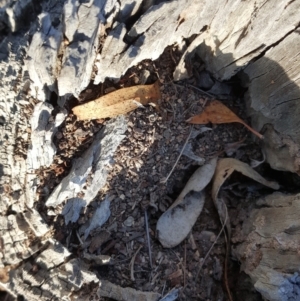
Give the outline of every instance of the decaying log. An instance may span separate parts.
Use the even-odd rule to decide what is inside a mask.
[[[268,160],[272,167],[296,172],[300,172],[299,151],[299,65],[298,52],[300,41],[298,33],[300,1],[256,1],[224,0],[218,1],[198,0],[178,1],[104,1],[100,0],[88,1],[41,1],[40,13],[36,21],[22,31],[23,17],[34,5],[34,1],[26,0],[12,1],[6,0],[0,10],[0,26],[7,26],[15,35],[8,34],[0,45],[0,124],[1,128],[0,175],[1,198],[0,207],[0,268],[11,272],[1,280],[0,285],[16,296],[20,294],[27,300],[70,300],[70,294],[81,289],[87,283],[98,282],[97,277],[88,270],[80,259],[71,259],[68,250],[55,240],[48,237],[50,228],[34,208],[38,183],[35,169],[51,165],[55,152],[52,136],[67,114],[62,107],[70,96],[78,96],[87,86],[93,77],[95,85],[108,78],[117,79],[131,67],[146,59],[157,59],[169,45],[176,45],[184,51],[174,75],[176,80],[189,76],[188,60],[196,52],[209,71],[219,80],[229,79],[243,69],[244,84],[248,87],[247,98],[254,128],[265,131],[264,149]],[[235,251],[236,256],[242,263],[243,268],[252,278],[256,288],[268,300],[289,300],[299,294],[299,277],[296,273],[299,269],[299,225],[298,220],[299,196],[284,196],[276,194],[256,203],[263,207],[254,210],[243,228],[243,238]],[[66,223],[76,221],[82,208],[91,202],[105,182],[109,160],[123,137],[126,127],[125,119],[121,117],[110,122],[94,137],[94,141],[83,157],[74,162],[71,172],[55,189],[47,201],[47,207],[55,207],[67,200],[63,213]],[[136,291],[120,288],[103,281],[98,293],[123,299],[123,292],[132,299]],[[52,93],[56,93],[61,112],[52,120],[52,107],[48,102]],[[87,187],[82,198],[77,198],[77,192],[81,191],[93,166],[95,172],[93,180]],[[85,237],[94,226],[98,216],[96,211],[90,224],[83,225],[80,231]],[[156,300],[159,294],[138,292],[141,297]],[[141,17],[131,26],[131,17],[142,13]]]
[[[300,97],[300,79],[299,75],[300,65],[300,39],[299,34],[295,31],[287,36],[279,43],[266,52],[264,56],[259,59],[245,68],[244,73],[246,76],[245,83],[249,88],[246,97],[253,126],[257,129],[263,132],[265,138],[263,145],[267,160],[274,169],[290,171],[300,173],[300,126],[299,121],[300,107],[299,103]]]
[[[241,232],[233,240],[242,242],[235,248],[234,253],[237,258],[241,263],[241,269],[250,275],[256,289],[268,300],[276,301],[299,300],[300,296],[300,283],[299,268],[300,256],[299,252],[300,246],[300,222],[299,218],[300,206],[300,195],[285,195],[281,193],[274,193],[264,198],[258,199],[255,204],[257,209],[252,210],[249,217],[244,222]]]
[[[31,300],[35,301],[42,300],[69,300],[69,297],[73,291],[77,291],[86,283],[97,282],[99,281],[95,275],[87,270],[87,266],[79,259],[69,259],[70,254],[66,248],[56,241],[50,240],[49,239],[47,248],[43,251],[32,261],[26,261],[16,269],[10,272],[10,282],[1,285],[14,296],[17,297],[17,295],[25,296],[27,300]]]

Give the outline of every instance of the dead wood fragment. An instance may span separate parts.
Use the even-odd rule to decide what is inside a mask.
[[[221,187],[228,177],[235,171],[237,171],[250,178],[268,187],[275,189],[279,189],[278,183],[269,181],[265,179],[248,165],[238,160],[231,158],[225,158],[218,161],[213,180],[212,194],[212,198],[219,215],[222,225],[222,231],[218,234],[221,234],[225,225],[226,229],[226,232],[224,232],[226,241],[226,254],[225,259],[224,278],[225,284],[229,299],[233,300],[229,287],[228,282],[228,260],[230,252],[231,232],[231,227],[230,222],[228,216],[228,210],[226,205],[222,198],[218,197],[219,192]]]
[[[135,259],[140,250],[141,250],[142,246],[139,246],[139,247],[133,256],[131,260],[129,265],[130,267],[130,276],[132,281],[135,281],[134,272],[134,267]]]
[[[81,209],[85,207],[86,205],[86,201],[80,198],[70,198],[66,203],[62,211],[62,215],[63,215],[65,220],[65,224],[68,225],[69,222],[75,223],[78,219],[80,215]]]
[[[1,242],[0,263],[0,267],[19,264],[25,259],[29,258],[32,254],[36,253],[45,242],[42,240],[30,245],[30,237],[32,231],[24,219],[15,215],[11,215],[7,216],[0,216],[0,236]]]
[[[129,287],[123,288],[105,280],[101,280],[100,283],[99,287],[98,292],[97,291],[99,297],[108,297],[118,301],[156,301],[160,298],[160,294],[152,292],[146,292],[138,291]]]
[[[299,51],[294,51],[300,47],[300,37],[297,29],[272,48],[263,56],[248,66],[243,72],[242,77],[244,85],[248,86],[248,91],[245,96],[247,105],[248,112],[252,120],[252,125],[260,131],[264,133],[265,139],[262,143],[262,147],[266,156],[266,160],[274,169],[295,172],[300,174],[300,162],[299,158],[300,148],[300,135],[299,120],[300,108],[299,103],[300,93],[299,89],[300,85],[300,79],[298,75],[298,71],[300,67],[299,55]]]
[[[260,292],[266,300],[279,301],[298,300],[300,289],[299,265],[300,259],[299,251],[300,245],[300,235],[299,231],[300,225],[299,219],[300,201],[300,194],[290,195],[276,192],[272,194],[255,200],[255,209],[252,210],[249,217],[243,221],[242,229],[232,238],[236,242],[233,252],[234,256],[241,262],[241,269],[250,276],[256,290]]]
[[[84,234],[84,239],[85,241],[91,231],[97,228],[99,228],[107,221],[110,216],[111,213],[110,208],[110,201],[106,198],[105,200],[101,202],[99,206],[94,213],[91,219],[88,220],[88,222],[80,227],[79,232],[80,234]]]
[[[84,252],[83,254],[83,258],[88,260],[91,261],[95,262],[95,264],[102,265],[108,265],[112,263],[111,257],[107,255],[96,255]]]
[[[66,112],[65,110],[57,114],[54,121],[52,115],[51,115],[53,108],[52,104],[40,102],[35,106],[33,114],[31,118],[31,143],[28,150],[27,165],[29,170],[35,170],[41,167],[48,167],[52,164],[56,149],[52,141],[52,137],[54,136],[57,131],[58,126],[63,122],[66,116]]]
[[[84,284],[92,282],[98,282],[97,276],[87,270],[87,266],[79,259],[73,259],[68,262],[68,256],[71,254],[63,246],[56,241],[50,240],[50,247],[44,251],[33,261],[28,261],[15,270],[11,271],[10,276],[10,281],[4,287],[14,296],[21,295],[25,297],[25,300],[36,301],[42,300],[44,301],[52,299],[59,300],[70,300],[69,296],[70,296],[73,290],[76,291],[80,289]]]
[[[151,243],[149,231],[148,218],[147,210],[145,210],[145,224],[146,232],[147,242],[149,258],[149,261],[151,269],[153,269],[152,256],[151,247]]]
[[[47,207],[53,206],[54,207],[60,204],[67,199],[76,198],[78,192],[84,192],[84,199],[87,205],[92,201],[99,191],[104,185],[106,181],[108,165],[111,158],[120,142],[125,137],[124,134],[127,128],[124,116],[120,116],[114,120],[109,121],[100,132],[96,135],[92,144],[88,150],[79,158],[74,161],[72,168],[68,176],[67,175],[54,190],[46,202]],[[85,189],[82,188],[86,185],[86,180],[93,166],[94,172],[94,176],[91,184]],[[74,215],[72,220],[75,220]]]

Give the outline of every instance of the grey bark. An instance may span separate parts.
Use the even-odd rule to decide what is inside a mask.
[[[300,298],[300,284],[299,267],[300,257],[299,253],[300,243],[300,223],[298,215],[300,208],[300,195],[286,195],[279,193],[275,193],[263,198],[255,201],[256,208],[251,211],[250,216],[246,219],[240,232],[233,238],[238,245],[233,252],[241,263],[241,270],[245,271],[251,278],[256,289],[268,300],[280,301],[297,300]]]
[[[1,1],[0,14],[0,25],[15,33],[4,38],[0,46],[0,138],[1,142],[0,161],[0,178],[1,192],[0,213],[1,255],[0,269],[10,270],[7,281],[0,284],[14,295],[22,294],[26,300],[70,300],[71,291],[80,291],[83,285],[98,280],[79,259],[70,260],[67,249],[51,238],[49,227],[34,208],[38,180],[34,172],[39,167],[50,166],[56,150],[51,140],[53,133],[66,114],[64,110],[52,121],[50,114],[53,108],[47,103],[53,91],[59,96],[58,101],[61,108],[70,96],[78,96],[93,78],[95,84],[102,82],[107,78],[117,79],[131,67],[146,59],[157,59],[167,46],[176,44],[185,50],[174,74],[176,80],[189,76],[185,63],[196,52],[206,64],[206,68],[219,80],[228,79],[239,72],[248,88],[247,101],[254,128],[264,132],[263,148],[272,167],[299,173],[299,75],[299,18],[300,1],[242,1],[236,0],[224,1],[193,0],[153,1],[136,1],[132,7],[130,1],[79,1],[74,0],[41,2],[40,10],[31,10],[39,15],[37,19],[21,31],[24,17],[29,8],[34,8],[34,1],[27,0],[11,1]],[[267,205],[281,222],[279,229],[270,218],[269,208],[259,211],[254,211],[244,229],[245,237],[254,236],[265,247],[259,249],[262,259],[252,271],[247,258],[243,267],[265,298],[272,300],[288,300],[298,294],[299,281],[295,272],[299,270],[299,259],[294,245],[298,245],[298,217],[292,213],[299,209],[297,199],[282,197],[280,202],[276,199],[281,204],[279,209],[268,201]],[[80,210],[95,197],[94,191],[87,191],[84,197],[78,201],[76,193],[83,185],[78,179],[86,176],[93,165],[104,183],[107,164],[123,135],[126,126],[120,120],[110,123],[113,129],[97,136],[92,146],[80,160],[84,167],[81,173],[76,174],[76,162],[70,175],[62,181],[49,198],[47,205],[55,206],[64,201],[68,201],[63,213],[67,221],[74,221],[78,218]],[[268,221],[257,225],[261,232],[268,231],[268,238],[249,230],[258,218]],[[137,22],[127,31],[125,24],[131,16],[139,12],[144,12]],[[246,239],[237,250],[237,257],[243,262],[242,252],[253,245]],[[118,134],[118,141],[112,142],[109,133]],[[280,267],[273,262],[278,255],[282,260]],[[277,244],[272,251],[269,246],[270,241]],[[189,46],[184,43],[187,39],[193,40]],[[94,181],[91,187],[97,186],[100,182]],[[100,41],[105,41],[100,51]],[[292,243],[291,237],[296,238],[296,243]],[[289,217],[284,220],[283,211]],[[282,295],[283,287],[288,293]]]

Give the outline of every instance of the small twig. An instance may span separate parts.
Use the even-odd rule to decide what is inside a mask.
[[[187,249],[186,244],[186,239],[185,241],[184,256],[183,267],[184,277],[183,281],[184,279],[184,289],[186,286],[186,253]]]
[[[191,129],[189,134],[183,146],[179,155],[170,172],[167,177],[162,179],[160,182],[160,183],[164,184],[166,183],[173,172],[178,162],[181,157],[184,150],[191,136],[192,130],[193,130],[193,126],[191,126]]]
[[[226,251],[224,267],[224,280],[227,293],[230,301],[233,301],[232,295],[229,287],[228,280],[228,261],[230,250],[230,235],[229,231],[227,236],[226,231],[224,231],[226,244]],[[226,212],[226,216],[224,224],[226,224],[227,220],[228,212],[226,205],[224,203],[225,207],[224,205]],[[223,203],[223,200],[222,201]]]
[[[190,84],[187,85],[187,86],[196,90],[199,91],[199,92],[204,94],[212,98],[215,98],[215,96],[201,89]]]
[[[161,293],[162,297],[164,294],[165,289],[166,285],[166,280],[165,282]]]
[[[177,65],[178,64],[175,59],[173,53],[172,49],[173,50],[171,47],[169,50],[171,58],[175,65]]]
[[[153,278],[152,276],[151,283],[151,284],[155,284],[156,279],[160,276],[161,272],[158,272]]]
[[[130,266],[131,274],[130,272],[131,280],[134,281],[135,281],[134,274],[134,265],[135,259],[140,250],[141,250],[142,246],[140,246],[135,253],[130,262]]]
[[[152,270],[153,268],[152,262],[151,245],[149,233],[148,219],[147,210],[145,210],[145,225],[146,229],[147,241],[149,256],[150,266]]]
[[[81,239],[79,234],[77,230],[75,232],[77,237],[79,241],[81,246],[83,245],[83,241]]]

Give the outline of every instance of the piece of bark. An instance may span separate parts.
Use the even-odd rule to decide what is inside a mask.
[[[69,222],[75,223],[78,219],[80,215],[82,208],[84,208],[86,205],[86,201],[81,198],[70,198],[66,203],[62,211],[62,215],[63,215],[65,220],[65,224],[68,225]]]
[[[27,66],[32,84],[32,89],[35,89],[36,95],[35,95],[38,100],[43,101],[50,99],[50,92],[53,91],[57,93],[56,80],[58,65],[58,61],[57,57],[59,53],[59,49],[63,40],[62,25],[60,22],[55,28],[51,19],[51,15],[48,13],[41,13],[38,17],[40,28],[33,36],[28,51]],[[58,13],[60,16],[61,12]]]
[[[117,53],[112,47],[111,51],[115,54],[109,70],[98,68],[98,73],[95,78],[95,84],[103,82],[106,77],[119,78],[129,68],[145,59],[157,59],[167,46],[182,42],[182,39],[199,35],[188,48],[174,76],[175,80],[182,79],[181,75],[185,70],[184,61],[189,54],[196,50],[214,76],[222,80],[232,77],[237,71],[245,66],[254,58],[279,41],[292,30],[296,28],[298,17],[294,12],[299,9],[299,3],[278,0],[274,3],[268,3],[263,5],[254,1],[241,2],[236,0],[217,2],[208,1],[187,1],[183,3],[178,1],[166,2],[151,7],[134,25],[128,33],[129,38],[138,39],[124,52]],[[269,19],[267,29],[261,20]],[[103,66],[106,65],[105,56],[101,57]],[[271,30],[277,29],[274,34],[269,34]]]
[[[10,206],[15,205],[16,212],[23,212],[26,200],[22,190],[23,183],[26,183],[26,161],[27,149],[21,146],[27,143],[29,136],[27,130],[29,126],[28,120],[24,113],[23,109],[28,103],[26,97],[29,87],[29,79],[23,78],[25,73],[24,66],[24,61],[27,49],[28,36],[22,34],[5,37],[0,46],[0,79],[0,124],[1,128],[0,133],[1,148],[0,157],[0,181],[1,193],[0,212],[4,215]]]
[[[95,65],[98,71],[94,81],[95,84],[97,84],[104,81],[106,77],[108,77],[107,73],[103,70],[111,70],[110,75],[109,73],[109,78],[115,78],[115,79],[120,77],[120,72],[116,71],[115,68],[111,68],[115,63],[116,58],[126,49],[127,45],[124,41],[124,39],[126,32],[126,28],[125,24],[121,23],[119,24],[115,24],[111,31],[108,35],[104,43],[103,48],[101,54],[98,55],[96,60]]]
[[[131,39],[138,39],[126,50],[118,53],[112,48],[109,50],[114,53],[114,60],[109,59],[109,69],[102,68],[98,67],[98,72],[95,78],[95,84],[102,82],[107,78],[118,78],[130,68],[145,59],[150,59],[154,60],[158,58],[167,46],[178,43],[181,43],[184,38],[190,37],[194,34],[198,34],[205,25],[207,20],[212,18],[217,10],[218,5],[207,3],[207,10],[203,10],[203,2],[196,2],[192,0],[183,2],[178,1],[164,2],[153,6],[148,9],[132,27],[128,34]],[[107,66],[106,58],[101,56],[103,66]]]
[[[300,291],[300,278],[298,274],[300,266],[300,257],[299,253],[300,243],[300,222],[299,218],[300,204],[300,195],[285,195],[281,193],[274,193],[256,201],[256,208],[251,211],[249,217],[244,220],[243,226],[241,232],[234,238],[238,243],[234,250],[235,255],[241,263],[241,269],[247,273],[251,278],[255,288],[268,300],[277,301],[298,300]]]
[[[8,283],[1,285],[15,297],[18,295],[24,296],[25,300],[35,301],[58,300],[70,300],[71,293],[80,289],[85,283],[98,282],[97,277],[92,273],[88,271],[88,267],[79,259],[75,259],[69,260],[70,252],[57,241],[49,240],[50,246],[39,254],[34,260],[28,261],[23,264],[15,270],[10,271],[10,279]]]
[[[91,231],[97,228],[99,228],[107,221],[110,216],[111,213],[110,208],[110,201],[106,198],[105,200],[101,202],[99,206],[94,213],[91,219],[89,219],[87,223],[83,225],[79,228],[79,233],[84,233],[84,237],[85,241]]]
[[[202,25],[203,32],[198,31],[198,35],[186,50],[174,74],[174,79],[179,80],[188,76],[185,67],[185,60],[192,54],[196,52],[204,62],[207,69],[219,80],[225,80],[230,78],[249,63],[252,59],[258,56],[271,47],[278,43],[288,34],[296,28],[299,21],[299,16],[294,12],[300,10],[300,3],[296,1],[291,2],[278,0],[269,2],[259,1],[244,1],[233,0],[229,1],[218,1],[218,4],[211,1],[201,1],[201,18],[197,18],[196,22]],[[264,20],[268,20],[267,24]]]
[[[100,265],[110,265],[112,260],[110,256],[106,255],[97,255],[84,252],[83,254],[83,258],[89,261],[93,261],[95,264]]]
[[[8,266],[18,264],[22,262],[23,260],[29,258],[33,254],[37,252],[44,243],[42,240],[30,244],[30,238],[33,234],[30,228],[23,218],[12,215],[6,216],[0,216],[0,239],[1,243],[0,250],[1,248],[0,257],[0,267]]]
[[[105,280],[101,280],[100,283],[98,291],[98,296],[101,297],[108,297],[118,301],[157,301],[160,296],[160,294],[152,292],[146,292],[138,291],[132,288],[127,287],[123,288],[110,282]]]
[[[36,91],[36,96],[39,100],[44,101],[50,97],[50,92],[53,91],[63,98],[58,101],[62,105],[64,102],[64,98],[72,94],[78,96],[80,93],[90,82],[94,63],[99,45],[100,38],[104,36],[106,28],[110,26],[119,10],[119,5],[117,1],[105,1],[97,0],[87,4],[84,0],[76,1],[68,0],[67,2],[59,1],[53,5],[56,9],[55,14],[48,6],[45,12],[39,15],[39,29],[34,35],[31,42],[28,53],[28,62],[27,62],[29,73]],[[55,15],[56,20],[52,20]],[[89,22],[85,22],[88,18]]]
[[[141,0],[134,1],[130,0],[122,0],[120,4],[120,10],[116,18],[117,21],[123,23],[121,22],[126,22],[129,18],[133,16],[138,12],[142,5],[145,1]]]
[[[56,115],[55,120],[51,115],[53,108],[52,104],[40,102],[35,106],[33,114],[31,118],[31,127],[32,131],[31,136],[31,143],[28,150],[27,164],[27,168],[35,170],[41,167],[48,167],[52,164],[54,156],[56,152],[56,148],[53,143],[52,138],[55,134],[59,125],[63,122],[67,114],[68,113],[64,110]]]
[[[50,229],[44,220],[39,213],[39,212],[32,208],[30,209],[29,209],[23,213],[23,216],[30,228],[34,233],[35,236],[40,237],[44,236]]]
[[[245,68],[243,76],[244,82],[248,87],[248,91],[246,95],[246,99],[249,113],[252,119],[252,123],[255,128],[264,132],[265,139],[263,142],[267,162],[275,169],[284,170],[300,173],[300,127],[299,120],[300,108],[299,104],[300,96],[300,80],[298,72],[300,67],[299,56],[300,38],[298,33],[293,32],[277,45],[266,52],[264,56]]]
[[[25,16],[30,14],[33,19],[41,9],[41,5],[40,5],[32,0],[21,0],[17,1],[11,0],[1,0],[0,17],[0,21],[3,25],[1,26],[5,27],[5,26],[9,28],[11,32],[15,32],[19,30],[24,26],[28,26],[27,21]]]
[[[93,68],[93,64],[96,57],[96,52],[99,46],[100,36],[105,34],[106,24],[108,18],[117,14],[119,5],[117,1],[107,1],[97,0],[87,4],[86,1],[79,1],[77,2],[70,0],[64,5],[63,20],[64,33],[67,39],[68,44],[64,50],[61,69],[57,79],[58,83],[58,92],[60,96],[71,94],[78,96],[80,93],[90,82]]]
[[[46,207],[55,207],[64,201],[71,198],[75,198],[79,192],[83,192],[84,196],[83,198],[86,202],[87,206],[94,198],[100,189],[105,185],[110,161],[117,147],[124,137],[124,134],[127,129],[127,125],[124,116],[119,116],[119,117],[108,122],[100,132],[94,137],[94,141],[90,147],[82,156],[74,161],[70,172],[53,191],[46,202]],[[86,189],[82,189],[86,184],[87,177],[90,173],[93,167],[93,179]]]

